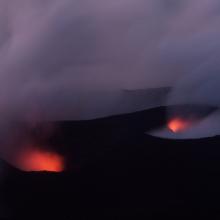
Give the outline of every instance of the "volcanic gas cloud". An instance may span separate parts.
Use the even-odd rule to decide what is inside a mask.
[[[21,152],[17,161],[17,166],[21,169],[25,171],[43,171],[56,172],[60,172],[64,171],[64,158],[58,154],[54,152],[45,151],[34,148],[32,148]]]

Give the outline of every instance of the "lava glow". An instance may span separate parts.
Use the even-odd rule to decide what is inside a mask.
[[[64,169],[64,158],[56,153],[52,152],[47,152],[36,149],[30,149],[32,150],[27,150],[22,153],[19,158],[18,165],[19,168],[25,171],[41,171],[58,172],[62,172]]]
[[[177,133],[182,132],[189,128],[191,125],[192,124],[191,121],[185,120],[181,118],[175,118],[171,120],[168,123],[168,127],[172,132]]]

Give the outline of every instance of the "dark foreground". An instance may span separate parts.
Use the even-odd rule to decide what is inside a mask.
[[[166,218],[183,219],[193,218],[220,219],[220,137],[207,139],[178,141],[155,138],[144,133],[149,130],[165,123],[165,108],[156,109],[120,116],[89,121],[77,122],[67,122],[57,123],[57,132],[47,139],[40,140],[51,144],[58,143],[63,147],[61,152],[67,159],[66,172],[62,173],[26,173],[4,164],[4,176],[1,186],[2,217],[20,217],[32,219],[38,218],[83,219],[162,219]]]

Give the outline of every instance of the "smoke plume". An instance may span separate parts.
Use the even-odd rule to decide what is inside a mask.
[[[84,119],[100,117],[118,113],[117,105],[124,100],[120,92],[126,89],[133,90],[147,88],[178,85],[171,96],[170,102],[199,102],[218,105],[220,102],[218,97],[219,67],[218,59],[220,46],[219,38],[220,4],[219,0],[165,0],[103,0],[65,0],[61,1],[55,0],[1,0],[0,5],[0,115],[3,124],[11,120],[41,120]]]

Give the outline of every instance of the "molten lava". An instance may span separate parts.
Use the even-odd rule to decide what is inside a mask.
[[[62,172],[64,169],[64,158],[56,153],[52,152],[46,152],[41,150],[35,149],[31,149],[24,151],[19,158],[18,165],[18,167],[25,171],[43,171],[58,172]]]
[[[191,121],[180,118],[175,118],[171,120],[168,123],[168,127],[171,131],[175,133],[182,132],[190,127],[192,123]]]

